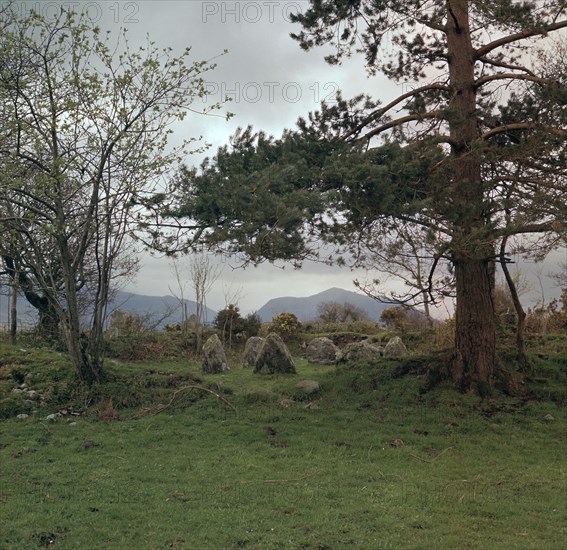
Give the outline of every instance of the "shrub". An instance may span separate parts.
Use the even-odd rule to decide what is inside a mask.
[[[288,312],[283,312],[273,317],[270,326],[270,331],[279,334],[283,340],[288,340],[295,336],[302,326],[295,314]]]
[[[323,302],[318,305],[317,311],[318,315],[318,320],[325,323],[338,323],[369,320],[369,316],[365,311],[351,303],[347,302],[340,304],[336,302]]]
[[[259,333],[262,325],[262,321],[258,314],[255,312],[249,314],[245,317],[243,321],[244,327],[244,331],[247,337],[257,336]]]
[[[239,309],[235,304],[230,304],[224,309],[219,311],[214,321],[214,326],[219,330],[221,339],[225,342],[231,344],[234,339],[238,339],[243,336],[245,329],[245,320],[241,317]]]

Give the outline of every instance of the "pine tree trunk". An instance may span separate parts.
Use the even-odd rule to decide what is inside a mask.
[[[452,252],[455,270],[456,288],[456,324],[454,360],[452,367],[453,378],[462,391],[476,391],[482,393],[489,391],[492,375],[494,371],[496,340],[492,292],[493,286],[494,247],[490,239],[490,208],[485,201],[478,144],[479,137],[475,73],[475,52],[473,47],[469,22],[469,2],[465,0],[447,0],[447,40],[450,84],[449,121],[453,173],[451,185],[451,213],[453,225]]]
[[[457,297],[456,318],[455,351],[452,374],[455,381],[462,391],[473,391],[483,394],[489,391],[495,363],[495,338],[494,307],[492,298],[491,269],[490,261],[481,259],[464,259],[455,261],[456,293]]]

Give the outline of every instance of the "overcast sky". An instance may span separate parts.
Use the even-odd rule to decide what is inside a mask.
[[[339,88],[345,98],[364,92],[385,101],[398,95],[413,83],[395,84],[381,76],[367,78],[361,58],[355,56],[341,67],[331,67],[323,61],[325,50],[320,48],[305,53],[288,34],[297,29],[289,20],[289,14],[304,10],[308,3],[304,1],[201,1],[173,0],[103,1],[94,2],[61,2],[37,1],[19,2],[22,11],[39,10],[48,17],[61,4],[84,12],[92,23],[116,32],[125,26],[132,44],[144,43],[147,35],[161,47],[171,46],[178,54],[190,45],[194,61],[216,59],[217,68],[205,76],[210,94],[203,106],[222,100],[227,95],[233,99],[226,107],[236,115],[228,122],[222,117],[189,116],[175,128],[175,140],[202,135],[212,146],[207,155],[213,155],[219,146],[225,144],[238,126],[252,126],[278,136],[284,128],[293,126],[298,117],[318,108],[321,100],[331,101]],[[257,268],[235,269],[228,259],[219,262],[223,269],[221,277],[208,297],[208,306],[218,310],[237,296],[242,312],[255,311],[271,298],[282,296],[307,296],[335,286],[354,291],[353,278],[364,279],[365,273],[307,263],[300,271],[287,266],[283,269],[264,264]],[[125,290],[150,295],[166,295],[177,286],[167,259],[144,256],[142,267],[135,281],[127,286]],[[530,265],[524,268],[528,273],[539,273],[539,279],[532,276],[532,301],[541,299],[540,279],[544,286],[544,298],[548,300],[559,293],[546,276],[551,271],[557,271],[559,259],[567,255],[565,249],[550,259],[542,267]],[[204,155],[194,155],[187,159],[188,165],[199,164]]]

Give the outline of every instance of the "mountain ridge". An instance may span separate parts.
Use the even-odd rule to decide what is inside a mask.
[[[276,315],[283,312],[287,312],[294,313],[301,322],[315,321],[318,315],[317,308],[321,303],[330,302],[335,302],[341,305],[347,303],[349,303],[363,310],[369,317],[372,321],[379,321],[382,311],[393,304],[387,303],[382,303],[376,299],[372,298],[368,296],[336,287],[334,287],[310,296],[304,297],[291,297],[293,296],[274,298],[270,300],[256,312],[262,320],[262,322],[269,322]]]
[[[321,303],[334,302],[341,305],[349,303],[363,310],[371,320],[378,321],[383,310],[393,305],[389,303],[382,303],[365,295],[336,287],[333,287],[318,293],[304,297],[285,296],[273,298],[267,301],[256,313],[263,322],[270,322],[275,315],[284,312],[294,313],[301,322],[315,321],[318,315],[318,307]],[[149,326],[155,324],[157,329],[163,329],[166,324],[178,323],[181,319],[181,311],[179,299],[171,295],[159,296],[152,296],[117,290],[109,304],[108,311],[109,319],[113,311],[120,309],[128,313],[137,315],[147,320]],[[18,315],[21,326],[32,326],[37,318],[35,310],[30,306],[24,298],[20,297],[18,301]],[[0,324],[6,324],[8,320],[6,303],[7,297],[3,297],[0,313]],[[196,302],[189,300],[185,300],[188,315],[194,314],[196,310]],[[217,312],[210,308],[206,308],[206,322],[212,323],[216,316]]]

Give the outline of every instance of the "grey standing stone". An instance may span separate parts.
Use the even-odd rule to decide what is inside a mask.
[[[405,357],[408,355],[408,351],[406,347],[403,343],[400,337],[393,337],[386,345],[384,351],[384,357]]]
[[[342,361],[378,361],[382,357],[384,350],[382,347],[371,344],[368,340],[363,340],[365,341],[347,344],[343,349]]]
[[[329,338],[323,337],[317,337],[310,341],[305,351],[305,356],[310,363],[325,364],[335,364],[341,357],[341,351]]]
[[[227,358],[223,347],[218,335],[215,334],[206,341],[203,347],[203,355],[202,368],[203,372],[211,374],[223,372],[229,368]]]
[[[243,357],[243,367],[251,367],[255,365],[258,355],[263,344],[266,339],[259,337],[251,337],[246,341]]]
[[[275,333],[270,333],[266,338],[259,352],[255,365],[254,373],[270,374],[277,373],[287,373],[296,374],[296,368],[291,355],[285,344],[279,335]]]

